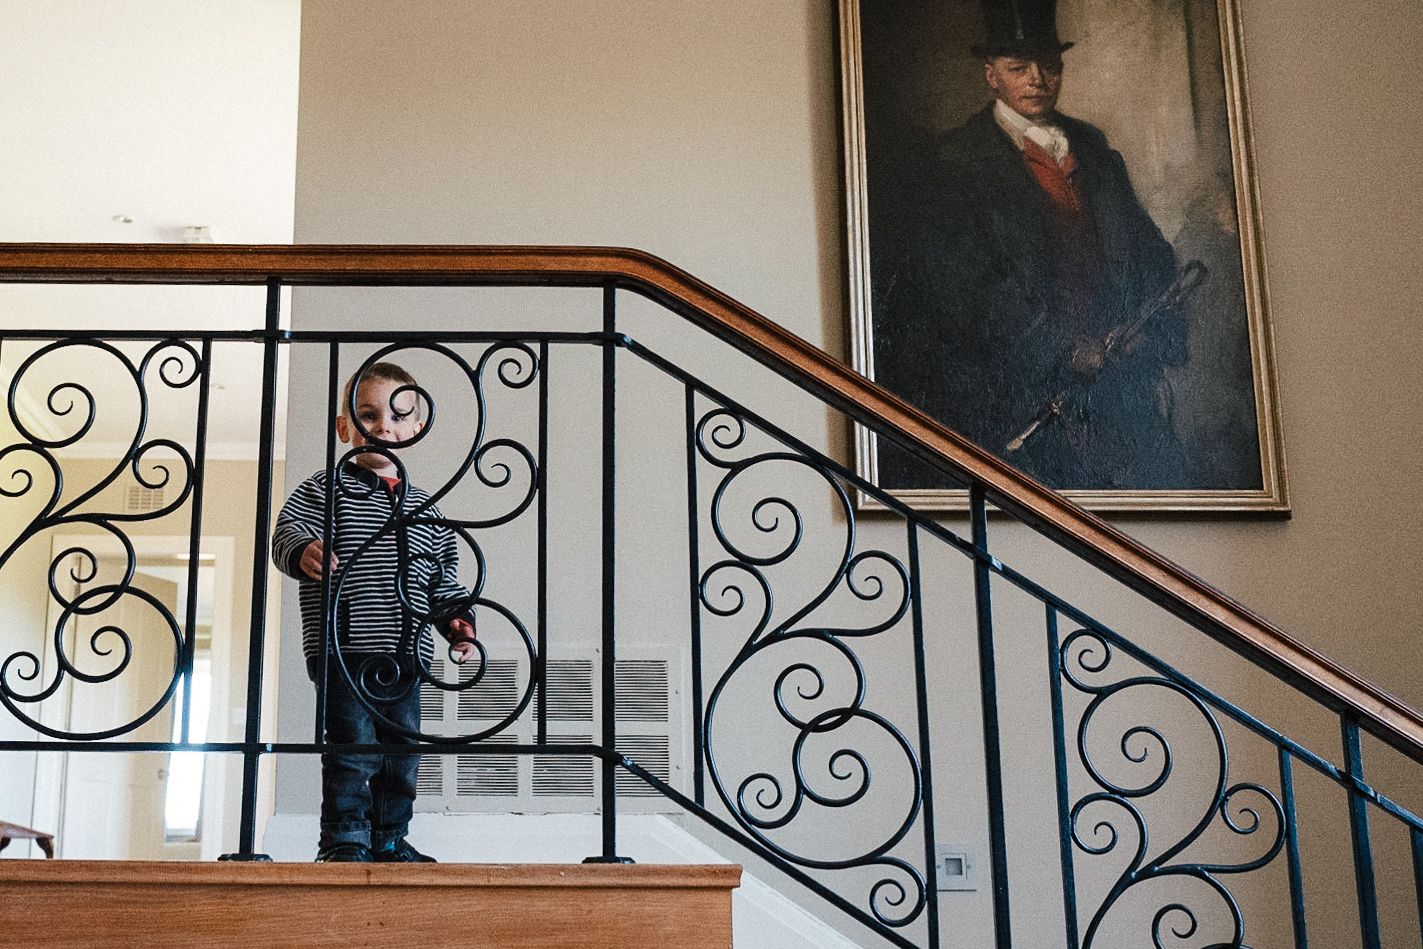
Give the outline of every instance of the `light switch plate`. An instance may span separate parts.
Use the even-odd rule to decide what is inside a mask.
[[[970,848],[956,844],[944,844],[938,846],[936,871],[937,887],[939,891],[972,891],[977,889],[974,861]]]

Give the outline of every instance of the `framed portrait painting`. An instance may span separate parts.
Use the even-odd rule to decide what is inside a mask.
[[[840,0],[840,27],[853,357],[857,369],[1039,481],[1096,510],[1287,512],[1288,507],[1236,0]],[[858,469],[867,479],[921,509],[961,510],[967,501],[946,476],[862,427],[855,436]]]

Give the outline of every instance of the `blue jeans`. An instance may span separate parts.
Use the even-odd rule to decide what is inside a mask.
[[[322,795],[319,847],[323,849],[344,843],[358,843],[382,850],[406,835],[415,797],[419,755],[370,755],[322,754]],[[411,744],[414,740],[391,729],[391,723],[417,732],[420,724],[419,687],[412,671],[402,665],[398,681],[380,696],[364,695],[381,718],[354,696],[334,657],[328,660],[325,738],[327,742],[365,744]],[[363,664],[372,660],[388,667],[394,656],[343,652],[346,666],[359,683]],[[319,675],[319,659],[307,659],[308,674],[315,684]]]

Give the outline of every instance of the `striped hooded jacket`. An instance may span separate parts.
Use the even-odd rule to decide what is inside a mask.
[[[391,488],[375,473],[350,463],[343,466],[333,493],[332,539],[326,548],[339,559],[330,584],[337,603],[335,614],[338,640],[342,651],[411,654],[417,641],[419,654],[427,663],[434,653],[429,630],[431,622],[441,629],[452,616],[473,620],[470,592],[458,582],[458,547],[455,532],[440,522],[444,517],[434,504],[410,515],[431,499],[427,492],[403,482]],[[272,559],[280,571],[298,580],[304,655],[309,659],[320,656],[322,584],[300,570],[301,554],[312,541],[322,539],[325,516],[328,472],[321,470],[304,480],[286,500],[277,518],[272,539]]]

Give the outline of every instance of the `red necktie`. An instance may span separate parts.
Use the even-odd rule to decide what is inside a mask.
[[[1072,177],[1077,168],[1075,157],[1069,152],[1060,166],[1043,147],[1030,139],[1024,138],[1022,154],[1033,176],[1059,210],[1075,216],[1081,214],[1083,207],[1080,193]]]

